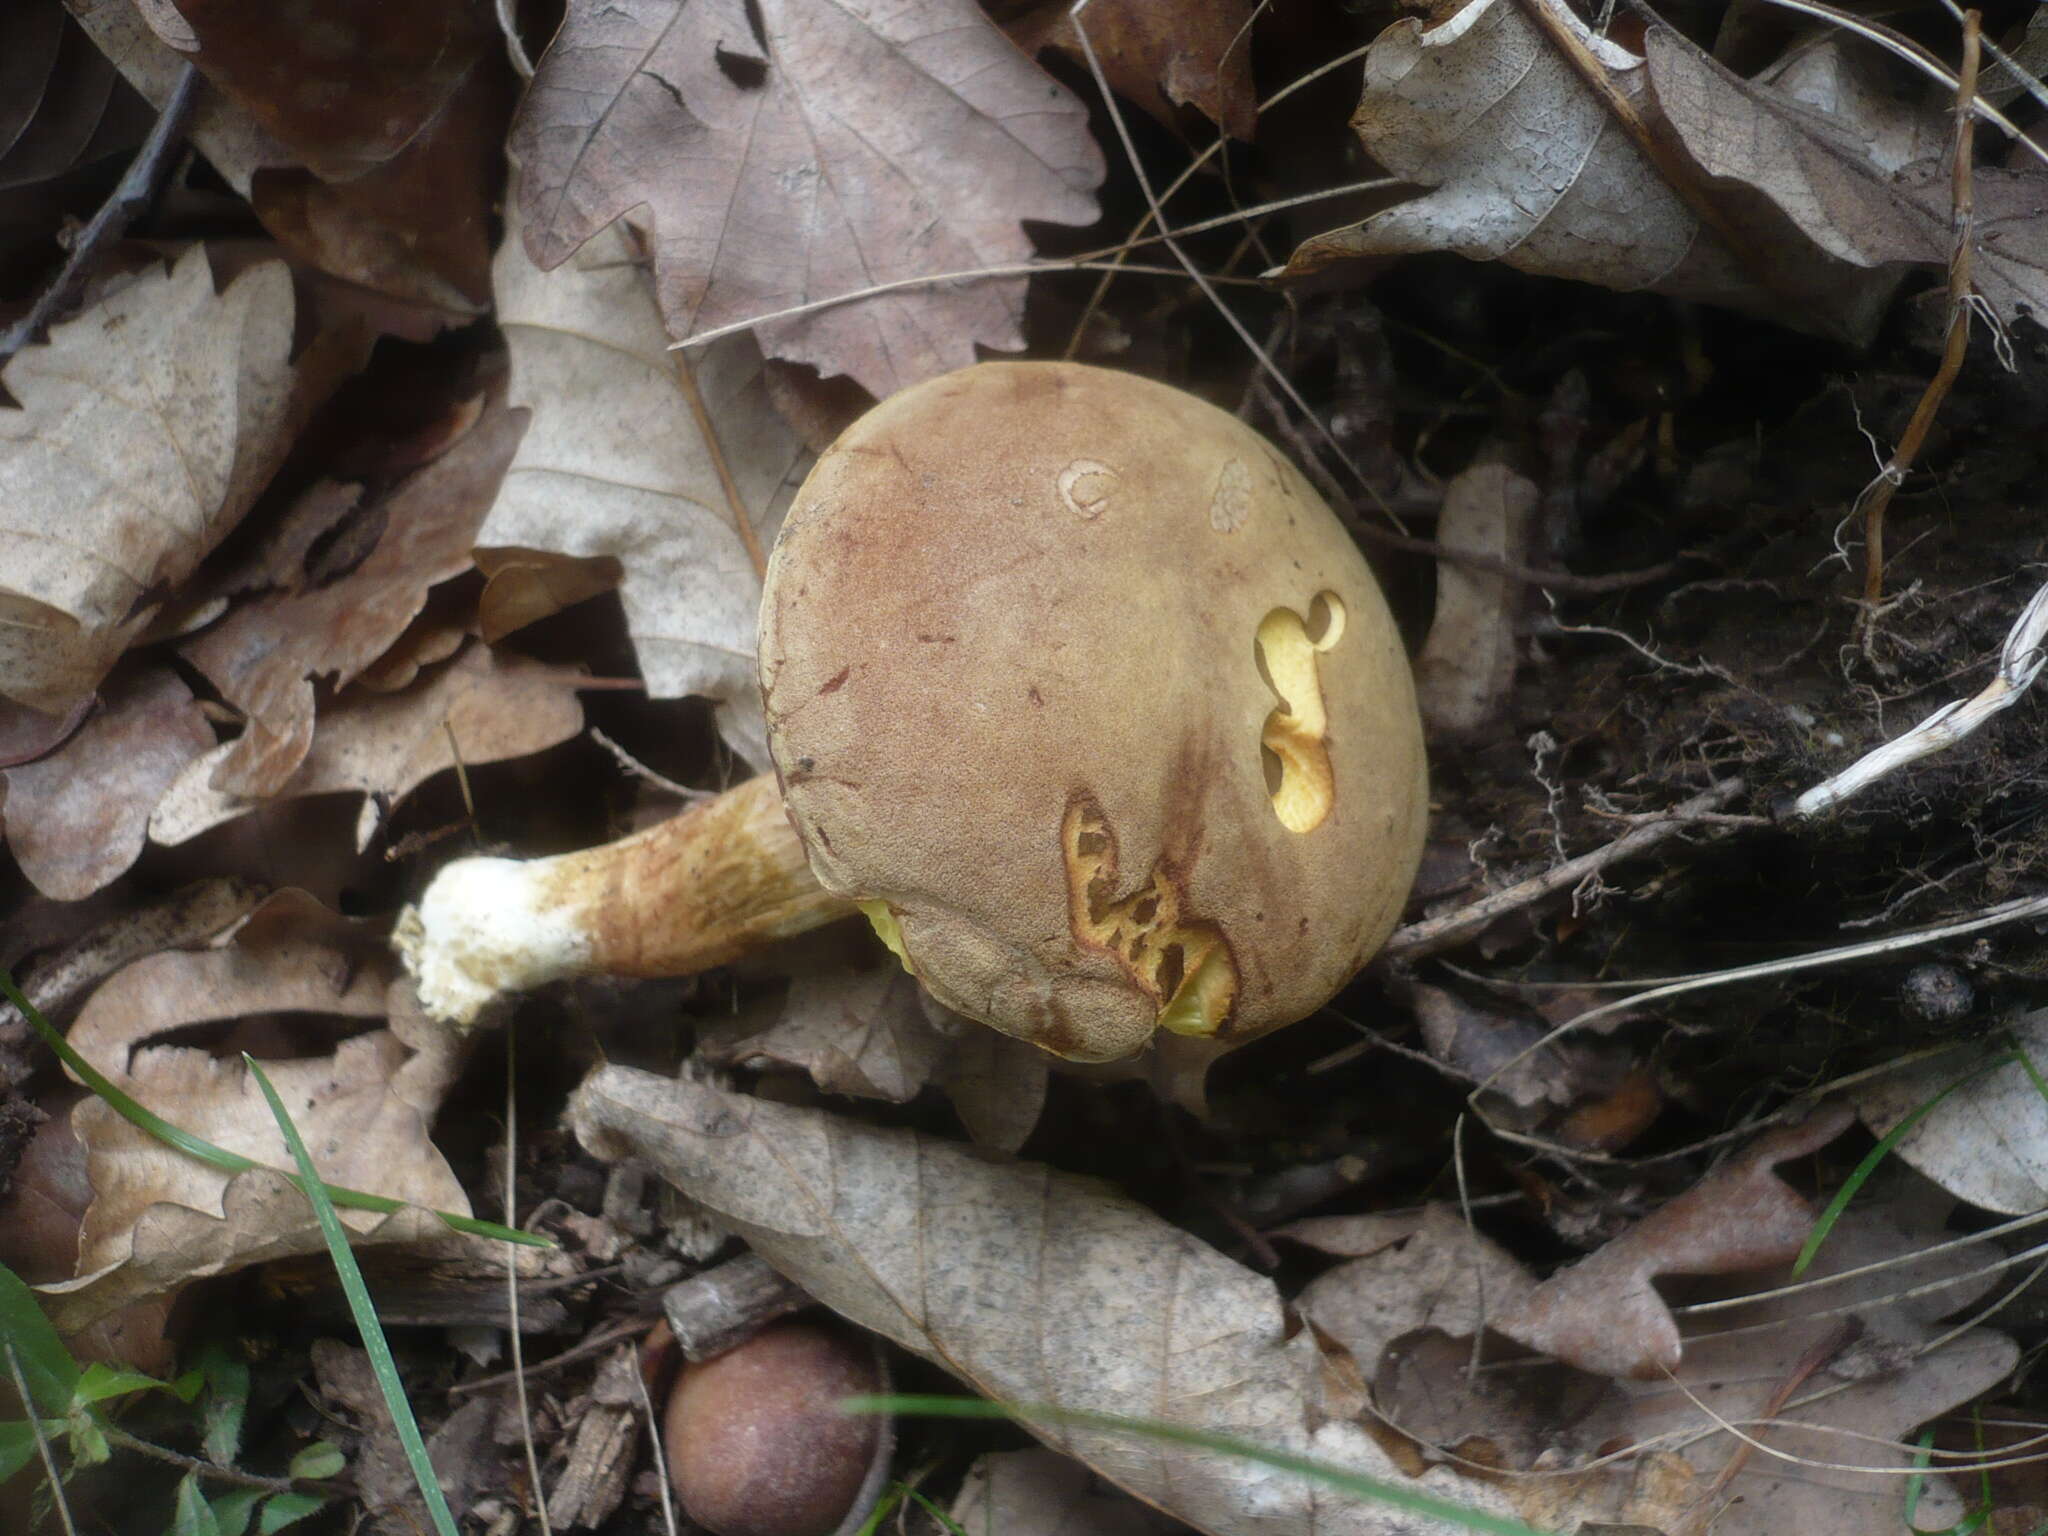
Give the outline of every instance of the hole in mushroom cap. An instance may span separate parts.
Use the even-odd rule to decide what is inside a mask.
[[[1180,1034],[1215,1035],[1228,1020],[1235,1000],[1238,979],[1234,958],[1219,926],[1184,914],[1182,893],[1167,869],[1156,865],[1144,882],[1125,899],[1115,900],[1119,863],[1117,841],[1099,804],[1085,791],[1073,793],[1062,822],[1061,849],[1067,885],[1070,929],[1077,943],[1112,954],[1135,986],[1154,1001],[1159,1026]]]
[[[1154,971],[1154,980],[1158,995],[1169,999],[1178,991],[1185,974],[1185,949],[1180,943],[1173,943],[1163,947]]]
[[[1326,590],[1313,597],[1307,618],[1289,608],[1274,608],[1261,622],[1255,636],[1255,661],[1261,677],[1278,701],[1261,728],[1262,766],[1274,812],[1287,829],[1302,834],[1323,823],[1334,801],[1334,781],[1326,744],[1328,727],[1318,655],[1335,647],[1344,635],[1345,608],[1337,595]]]

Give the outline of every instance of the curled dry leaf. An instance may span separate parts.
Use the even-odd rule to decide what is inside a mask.
[[[150,810],[181,769],[213,746],[214,734],[188,688],[168,669],[154,667],[125,676],[106,690],[105,707],[51,755],[4,771],[6,843],[22,870],[43,894],[64,901],[82,900],[126,872],[146,843]]]
[[[1655,25],[1645,36],[1652,99],[1703,173],[1743,190],[1753,207],[1733,203],[1751,228],[1788,222],[1843,271],[1874,273],[1911,266],[1943,270],[1955,249],[1952,176],[1948,151],[1950,108],[1930,102],[1911,110],[1876,88],[1874,73],[1842,57],[1842,44],[1803,55],[1796,71],[1770,87],[1742,80],[1667,26]],[[2048,223],[2039,216],[2048,192],[2048,173],[2030,158],[2018,170],[1973,167],[1972,192],[1979,235],[1972,268],[1974,286],[2001,320],[2048,314]]]
[[[1833,260],[1775,219],[1769,228],[1742,231],[1752,263],[1746,268],[1710,233],[1528,15],[1522,0],[1472,0],[1435,27],[1416,17],[1400,20],[1380,35],[1366,58],[1364,94],[1352,122],[1368,153],[1391,173],[1430,190],[1351,227],[1315,237],[1296,250],[1282,275],[1305,275],[1344,258],[1442,251],[1627,291],[1641,289],[1749,310],[1798,329],[1867,339],[1904,269],[1870,270]],[[1565,4],[1541,0],[1607,72],[1615,87],[1641,105],[1646,91],[1644,60],[1590,31]],[[1752,269],[1771,273],[1769,291],[1749,275]]]
[[[621,599],[651,697],[701,694],[716,701],[721,728],[740,755],[759,765],[768,761],[753,649],[765,556],[809,458],[767,399],[759,350],[741,336],[684,355],[673,355],[629,228],[617,227],[601,233],[554,271],[542,272],[528,259],[515,231],[500,250],[495,269],[500,314],[512,360],[511,398],[533,414],[476,544],[617,559],[623,571]],[[678,368],[690,367],[718,441],[715,454],[690,406]],[[720,475],[721,459],[747,518],[740,527]]]
[[[203,1050],[151,1042],[192,1025],[275,1015],[315,1015],[367,1024],[391,1013],[389,1026],[351,1036],[331,1053],[277,1061],[266,1066],[325,1179],[414,1202],[397,1214],[341,1213],[359,1242],[467,1245],[430,1211],[468,1212],[467,1196],[429,1138],[428,1123],[459,1066],[459,1042],[404,1005],[409,996],[380,935],[335,917],[299,893],[280,893],[255,912],[230,944],[218,949],[155,955],[122,969],[93,995],[70,1032],[75,1048],[126,1092],[174,1124],[267,1166],[231,1177],[160,1143],[95,1098],[80,1105],[72,1118],[94,1192],[81,1229],[77,1278],[46,1288],[47,1309],[61,1330],[74,1330],[119,1307],[174,1292],[188,1282],[282,1256],[321,1252],[324,1244],[306,1199],[274,1169],[291,1168],[291,1156],[260,1091],[239,1060],[218,1059]]]
[[[950,1370],[983,1395],[1008,1402],[1163,1418],[1290,1452],[1322,1457],[1433,1496],[1498,1514],[1508,1507],[1499,1491],[1440,1468],[1409,1480],[1354,1422],[1325,1416],[1322,1357],[1310,1332],[1290,1333],[1274,1286],[1099,1183],[905,1132],[881,1130],[691,1082],[604,1066],[577,1091],[570,1115],[579,1138],[602,1157],[639,1156],[827,1306]],[[1153,1440],[1027,1422],[1034,1434],[1140,1498],[1215,1536],[1380,1536],[1448,1530],[1437,1522],[1340,1497],[1289,1473]]]
[[[473,538],[491,505],[526,424],[526,415],[494,398],[476,424],[439,457],[410,476],[377,507],[351,509],[357,518],[381,515],[381,530],[366,557],[340,577],[246,600],[181,650],[248,719],[244,732],[213,766],[212,788],[229,797],[262,798],[282,793],[314,744],[316,676],[327,675],[338,688],[355,680],[392,646],[426,605],[429,588],[469,570]]]
[[[1525,1475],[1506,1482],[1522,1516],[1542,1529],[1573,1530],[1616,1521],[1687,1534],[1710,1529],[1718,1536],[1862,1536],[1896,1521],[1914,1429],[1994,1385],[2017,1357],[2012,1341],[1982,1328],[1950,1335],[1936,1321],[1970,1304],[1993,1284],[1970,1253],[1922,1258],[1938,1227],[1897,1201],[1888,1209],[1851,1209],[1833,1231],[1810,1277],[1880,1266],[1854,1280],[1704,1314],[1687,1322],[1683,1363],[1674,1377],[1635,1382],[1588,1375],[1562,1363],[1502,1359],[1491,1346],[1475,1355],[1470,1336],[1479,1317],[1532,1285],[1516,1260],[1445,1207],[1428,1211],[1409,1236],[1324,1274],[1298,1300],[1304,1315],[1351,1351],[1373,1384],[1376,1409],[1429,1457],[1433,1446]],[[1936,1483],[1919,1511],[1922,1529],[1961,1514],[1960,1500]],[[1572,1299],[1589,1334],[1606,1314],[1604,1297],[1588,1288]],[[1784,1266],[1743,1277],[1739,1292],[1770,1290],[1788,1278]],[[1795,1465],[1787,1455],[1859,1470]],[[1746,1448],[1726,1422],[1765,1447]],[[1630,1458],[1606,1459],[1617,1446],[1633,1448]]]
[[[527,755],[570,739],[582,728],[582,710],[575,691],[586,681],[581,673],[472,645],[462,656],[401,693],[352,693],[326,712],[309,752],[272,799],[352,791],[365,797],[355,830],[358,850],[366,847],[390,807],[431,776],[461,763],[473,765]],[[228,795],[210,787],[216,764],[234,749],[230,742],[191,762],[159,801],[150,820],[150,837],[160,844],[176,844],[263,805],[266,800]]]
[[[0,533],[13,551],[0,580],[0,692],[45,711],[60,713],[88,694],[157,610],[156,595],[182,581],[246,512],[287,448],[295,404],[290,350],[294,308],[290,281],[282,262],[255,266],[216,297],[205,249],[194,246],[168,272],[149,272],[53,331],[48,346],[25,349],[5,367],[4,383],[23,409],[0,413]]]
[[[550,270],[619,216],[643,204],[652,209],[652,252],[661,311],[678,337],[891,281],[1026,260],[1032,253],[1020,220],[1085,225],[1097,216],[1092,191],[1105,170],[1082,103],[1021,55],[970,0],[913,0],[890,7],[805,5],[786,1],[572,0],[563,27],[541,63],[512,128],[511,151],[524,167],[519,199],[528,252]],[[1020,349],[1023,277],[895,292],[757,328],[768,354],[853,376],[878,397],[974,361],[976,345]]]
[[[1803,1123],[1769,1131],[1689,1189],[1585,1259],[1561,1271],[1490,1318],[1495,1329],[1536,1350],[1594,1373],[1651,1380],[1677,1368],[1683,1354],[1678,1324],[1651,1282],[1654,1276],[1726,1274],[1791,1262],[1809,1236],[1815,1213],[1810,1203],[1772,1172],[1777,1163],[1815,1151],[1845,1130],[1854,1118],[1846,1104],[1824,1106]]]
[[[1894,1147],[1895,1154],[1954,1196],[1986,1209],[2016,1215],[2048,1208],[2048,1109],[2035,1076],[2048,1064],[2048,1011],[2036,1011],[2015,1022],[2009,1038],[1942,1054],[1904,1071],[1888,1073],[1859,1086],[1854,1095],[1857,1110],[1874,1135],[1887,1135],[1913,1114],[1921,1116]]]

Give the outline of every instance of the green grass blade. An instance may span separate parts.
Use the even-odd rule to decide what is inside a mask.
[[[2004,1055],[1985,1063],[1938,1091],[1912,1110],[1882,1137],[1851,1173],[1820,1215],[1792,1267],[1791,1278],[1800,1279],[1811,1265],[1830,1232],[1850,1202],[1896,1147],[1921,1121],[1952,1094],[1987,1073],[2010,1063],[2012,1056]]]
[[[244,1052],[243,1059],[266,1100],[303,1178],[299,1186],[307,1196],[323,1233],[344,1292],[417,1485],[439,1536],[457,1536],[456,1526],[435,1473],[372,1302],[335,1207],[301,1137],[269,1079],[254,1058]]]
[[[1033,1404],[1007,1404],[966,1397],[912,1395],[852,1396],[839,1404],[843,1412],[984,1419],[1024,1420],[1131,1435],[1230,1455],[1295,1474],[1370,1501],[1455,1524],[1491,1536],[1544,1536],[1525,1524],[1469,1508],[1308,1457],[1272,1450],[1231,1436],[1160,1421],[1072,1410]]]
[[[265,1167],[296,1183],[298,1176],[262,1163],[209,1142],[160,1117],[118,1087],[73,1048],[39,1013],[15,984],[10,973],[0,969],[0,994],[10,1000],[59,1059],[94,1093],[128,1121],[160,1141],[208,1165],[231,1174]],[[530,1246],[550,1248],[558,1246],[545,1236],[453,1213],[433,1213],[450,1228],[468,1234]],[[322,1185],[333,1202],[344,1207],[388,1214],[404,1209],[407,1202],[340,1186]]]

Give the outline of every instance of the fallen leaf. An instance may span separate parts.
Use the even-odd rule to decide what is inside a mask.
[[[1657,24],[1645,36],[1651,97],[1703,173],[1754,190],[1803,237],[1847,269],[1875,272],[1905,264],[1944,270],[1955,248],[1949,109],[1925,101],[1910,108],[1875,87],[1871,71],[1852,68],[1837,49],[1809,56],[1815,61],[1794,78],[1804,98],[1739,79],[1672,29]],[[2030,159],[2020,171],[1980,165],[1971,172],[1977,235],[1972,275],[1975,288],[2003,321],[2048,313],[2048,174]]]
[[[927,1012],[943,1012],[957,1028],[953,1052],[945,1064],[939,1083],[976,1147],[1013,1153],[1022,1147],[1039,1123],[1048,1094],[1052,1058],[1040,1048],[952,1013],[926,994],[920,999]]]
[[[1910,1116],[1921,1116],[1893,1147],[1894,1154],[1955,1196],[1988,1210],[2017,1215],[2048,1208],[2048,1108],[2034,1074],[2048,1065],[2048,1010],[2032,1012],[2015,1021],[2008,1038],[1985,1041],[1965,1050],[1946,1052],[1914,1067],[1876,1077],[1854,1090],[1855,1108],[1875,1136],[1889,1135]],[[2026,1059],[1999,1060],[2017,1049]]]
[[[1504,574],[1472,568],[1443,558],[1438,561],[1435,616],[1415,667],[1418,701],[1431,732],[1451,735],[1478,733],[1503,718],[1513,688],[1517,653],[1516,629],[1525,588]],[[1502,464],[1482,462],[1458,473],[1446,486],[1435,538],[1446,548],[1488,555],[1508,563],[1525,564],[1539,493],[1535,483]]]
[[[985,1396],[1013,1403],[1165,1418],[1291,1453],[1319,1456],[1428,1495],[1499,1514],[1508,1506],[1499,1491],[1441,1468],[1409,1480],[1357,1424],[1323,1417],[1323,1358],[1308,1331],[1290,1333],[1274,1286],[1099,1183],[947,1143],[628,1069],[603,1066],[576,1092],[570,1117],[579,1139],[601,1157],[639,1156],[828,1307],[952,1371]],[[1140,1498],[1215,1536],[1381,1536],[1442,1529],[1442,1524],[1331,1494],[1295,1475],[1173,1444],[1025,1421],[1033,1434]]]
[[[1720,1475],[1743,1447],[1708,1416],[1739,1423],[1765,1444],[1718,1493],[1711,1526],[1716,1536],[1863,1536],[1899,1520],[1904,1469],[1913,1463],[1912,1436],[1920,1426],[1989,1391],[2018,1361],[2012,1340],[1982,1327],[1959,1332],[1942,1323],[2000,1282],[1980,1271],[1987,1255],[1965,1251],[1927,1257],[1921,1252],[1952,1233],[1877,1207],[1849,1211],[1833,1230],[1808,1278],[1816,1280],[1871,1265],[1876,1271],[1817,1291],[1709,1314],[1690,1327],[1680,1384],[1624,1383],[1631,1402],[1627,1426],[1642,1442],[1671,1444],[1704,1476]],[[1964,1518],[1965,1504],[1948,1485],[1935,1479],[1926,1487],[1914,1524],[1930,1530]],[[1785,1407],[1758,1423],[1770,1401],[1838,1337],[1854,1334],[1853,1342],[1830,1354]],[[1788,1278],[1783,1269],[1750,1279],[1754,1290]]]
[[[578,558],[535,551],[502,548],[474,550],[473,561],[487,580],[477,604],[477,626],[481,638],[493,645],[508,635],[584,601],[617,589],[623,578],[623,566],[613,557]]]
[[[51,332],[50,344],[18,353],[0,376],[23,409],[0,413],[0,531],[14,551],[0,580],[0,691],[47,712],[60,713],[92,689],[156,611],[157,594],[178,584],[242,517],[282,457],[295,407],[290,349],[294,308],[290,281],[282,262],[252,268],[216,297],[204,247],[193,247],[167,272],[150,272]]]
[[[248,720],[243,733],[215,766],[213,787],[225,795],[257,799],[279,793],[304,760],[315,736],[315,676],[328,676],[337,688],[352,682],[390,649],[425,605],[429,588],[470,569],[469,552],[525,428],[526,416],[496,399],[475,426],[438,458],[406,478],[382,502],[348,511],[381,529],[366,557],[340,577],[246,600],[180,650]]]
[[[805,968],[793,978],[780,1016],[764,1029],[745,1019],[700,1025],[696,1042],[708,1061],[728,1065],[776,1064],[802,1069],[825,1092],[903,1103],[931,1085],[944,1090],[976,1145],[1009,1152],[1021,1147],[1038,1122],[1046,1092],[1051,1060],[1044,1051],[963,1017],[939,1004],[891,958],[859,968],[849,965]]]
[[[1470,1336],[1480,1316],[1531,1286],[1515,1259],[1444,1206],[1430,1209],[1408,1237],[1320,1276],[1298,1301],[1305,1316],[1351,1350],[1373,1384],[1376,1409],[1430,1458],[1449,1452],[1528,1475],[1507,1480],[1521,1516],[1541,1529],[1576,1530],[1627,1522],[1669,1532],[1712,1530],[1718,1536],[1862,1536],[1897,1519],[1913,1431],[1999,1381],[2018,1355],[2012,1341],[1982,1328],[1956,1333],[1937,1324],[1997,1284],[1968,1252],[1925,1257],[1922,1252],[1946,1233],[1910,1196],[1844,1214],[1808,1279],[1876,1266],[1852,1279],[1745,1304],[1740,1295],[1774,1290],[1788,1280],[1787,1265],[1748,1274],[1728,1297],[1702,1287],[1684,1327],[1684,1359],[1675,1376],[1637,1382],[1589,1375],[1560,1363],[1503,1358],[1492,1344],[1475,1352]],[[1939,1481],[1929,1484],[1917,1521],[1924,1530],[1962,1514],[1961,1501]],[[1590,1286],[1576,1296],[1587,1333],[1597,1329],[1607,1301]],[[1721,1422],[1732,1422],[1767,1449],[1747,1449]],[[1785,1455],[1857,1468],[1846,1471],[1787,1463]]]
[[[1649,1380],[1679,1367],[1683,1349],[1677,1322],[1651,1283],[1655,1276],[1725,1274],[1791,1262],[1810,1234],[1816,1213],[1811,1204],[1772,1172],[1776,1163],[1811,1153],[1841,1134],[1853,1118],[1848,1106],[1832,1103],[1801,1123],[1768,1131],[1684,1192],[1583,1260],[1558,1272],[1511,1305],[1491,1311],[1491,1326],[1535,1350],[1596,1374]]]
[[[1234,138],[1250,142],[1256,129],[1258,105],[1251,64],[1252,23],[1256,12],[1251,0],[1216,0],[1193,7],[1174,0],[1094,0],[1077,25],[1071,0],[1052,0],[1005,24],[1004,30],[1027,54],[1054,47],[1085,68],[1087,56],[1078,33],[1083,26],[1110,87],[1172,130],[1182,127],[1180,108],[1192,106]]]
[[[430,1211],[468,1212],[466,1195],[428,1136],[430,1119],[461,1064],[460,1041],[413,1010],[381,933],[332,916],[298,893],[280,893],[255,912],[230,944],[217,949],[154,955],[122,969],[95,992],[69,1033],[74,1047],[121,1088],[176,1125],[267,1166],[232,1177],[164,1145],[94,1098],[73,1112],[74,1133],[85,1149],[94,1198],[81,1224],[78,1277],[44,1288],[51,1319],[66,1332],[138,1300],[170,1294],[191,1280],[287,1255],[322,1252],[324,1243],[307,1201],[277,1170],[293,1166],[265,1100],[241,1062],[154,1040],[195,1024],[282,1013],[371,1021],[391,1015],[389,1026],[346,1038],[332,1054],[275,1061],[266,1066],[325,1179],[413,1202],[398,1214],[341,1213],[358,1241],[461,1245],[474,1241],[450,1232]]]
[[[310,752],[273,799],[352,791],[365,796],[357,824],[357,848],[365,848],[389,809],[426,779],[461,762],[473,765],[531,754],[571,738],[583,727],[576,691],[584,681],[582,674],[476,646],[417,685],[398,694],[353,693],[328,710]],[[152,841],[174,845],[269,802],[228,795],[210,787],[215,766],[233,748],[230,742],[191,763],[159,801],[149,823]]]
[[[540,267],[553,270],[602,228],[642,204],[649,208],[660,307],[677,339],[800,304],[859,293],[876,284],[1021,261],[1033,254],[1019,221],[1089,224],[1104,167],[1080,102],[1020,54],[970,0],[916,0],[886,8],[733,0],[573,0],[512,125],[510,150],[523,167],[519,196],[527,250]],[[755,327],[766,353],[852,375],[878,397],[975,360],[975,346],[1021,349],[1022,276],[911,289]]]
[[[1352,1258],[1310,1281],[1294,1301],[1300,1313],[1349,1351],[1367,1377],[1375,1373],[1386,1350],[1402,1337],[1426,1328],[1469,1338],[1493,1316],[1519,1303],[1536,1285],[1521,1265],[1470,1225],[1453,1206],[1432,1204],[1412,1218],[1366,1217],[1365,1221],[1386,1224],[1378,1229],[1322,1231],[1309,1222],[1281,1229],[1280,1234],[1324,1248],[1334,1241]]]
[[[379,8],[345,8],[311,28],[297,15],[236,0],[191,0],[176,13],[187,27],[176,48],[145,24],[131,0],[76,0],[78,21],[142,96],[160,108],[189,56],[209,82],[194,107],[191,140],[287,250],[309,264],[397,299],[461,316],[475,315],[488,295],[488,228],[511,89],[491,12],[447,1],[407,6],[399,19]]]
[[[1519,270],[1749,310],[1795,328],[1854,339],[1868,338],[1904,269],[1872,271],[1829,259],[1774,219],[1771,231],[1742,231],[1753,263],[1745,268],[1696,217],[1527,14],[1521,0],[1472,0],[1436,26],[1407,17],[1380,34],[1366,57],[1364,93],[1352,123],[1368,153],[1392,174],[1430,190],[1349,227],[1312,238],[1295,251],[1281,275],[1304,276],[1342,259],[1447,250],[1476,260],[1499,260]],[[1541,0],[1607,72],[1617,89],[1641,105],[1647,89],[1643,59],[1590,31],[1566,5]],[[1773,287],[1761,289],[1750,270],[1769,270]]]
[[[123,874],[145,846],[150,809],[187,763],[213,747],[215,735],[187,686],[170,670],[154,666],[108,686],[104,711],[93,717],[54,753],[4,772],[6,843],[22,871],[44,894],[65,901],[82,900]]]
[[[859,970],[806,971],[793,979],[780,1017],[767,1030],[743,1035],[715,1021],[699,1031],[699,1046],[716,1064],[743,1065],[771,1062],[805,1070],[825,1092],[904,1103],[931,1082],[954,1042],[935,1028],[919,1003],[919,983],[891,959]]]
[[[621,600],[651,698],[698,694],[715,700],[721,728],[740,755],[757,765],[768,762],[753,648],[765,555],[810,458],[767,401],[759,350],[744,336],[683,355],[673,353],[628,228],[605,230],[551,273],[533,266],[515,233],[500,250],[496,268],[499,310],[512,360],[511,400],[530,409],[533,418],[475,543],[487,549],[512,548],[616,559],[623,573]],[[689,366],[718,440],[715,456],[691,408],[677,369]],[[748,521],[738,524],[718,469],[722,460]]]

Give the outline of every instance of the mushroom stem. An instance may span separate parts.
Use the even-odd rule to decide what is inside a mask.
[[[775,777],[762,774],[651,829],[596,848],[530,861],[482,857],[459,859],[442,868],[415,906],[400,913],[394,940],[427,1011],[438,1017],[470,1024],[494,998],[569,976],[595,974],[644,977],[689,975],[735,959],[761,946],[851,914],[852,904],[823,890],[809,870],[803,846],[787,820]]]

